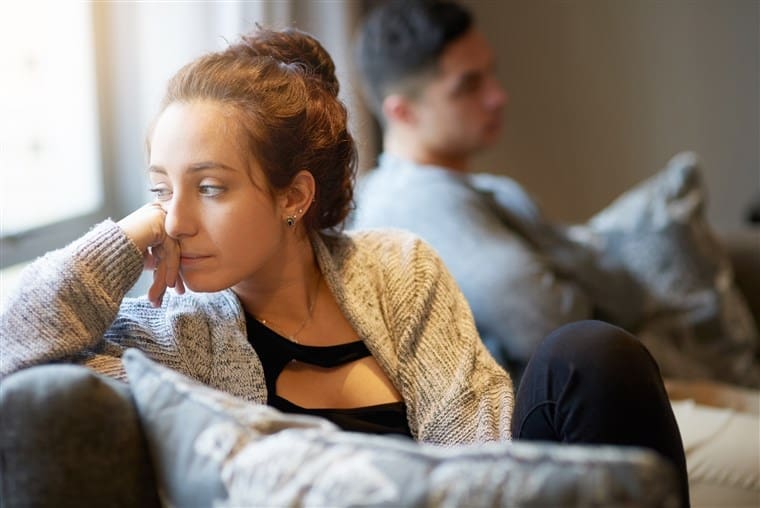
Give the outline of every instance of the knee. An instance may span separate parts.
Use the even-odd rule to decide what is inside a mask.
[[[647,349],[635,336],[623,329],[605,322],[596,320],[584,320],[564,325],[549,334],[536,350],[536,356],[542,357],[546,361],[571,364],[577,368],[587,368],[599,373],[606,371],[619,375],[623,372],[631,372],[641,374],[649,370],[659,375],[659,370],[653,358]]]

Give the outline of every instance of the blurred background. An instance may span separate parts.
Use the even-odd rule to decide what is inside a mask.
[[[700,154],[709,196],[708,219],[717,230],[728,231],[749,227],[750,208],[760,197],[760,2],[753,0],[465,0],[498,55],[498,75],[511,96],[501,142],[477,160],[476,170],[511,175],[537,198],[550,218],[566,222],[583,222],[626,189],[660,170],[677,151],[690,150]],[[360,152],[360,171],[372,167],[379,149],[379,129],[362,103],[351,66],[354,31],[363,13],[380,0],[317,0],[129,2],[33,1],[0,4],[0,254],[0,297],[12,288],[19,268],[33,258],[72,240],[105,217],[119,219],[148,200],[144,136],[158,106],[166,81],[180,66],[204,52],[219,49],[258,24],[273,27],[296,26],[317,36],[334,57]]]

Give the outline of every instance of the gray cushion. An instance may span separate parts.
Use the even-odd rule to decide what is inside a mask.
[[[123,358],[143,424],[155,457],[164,500],[175,506],[318,506],[421,506],[444,507],[479,506],[677,506],[673,470],[653,452],[624,448],[515,443],[504,443],[446,448],[418,444],[408,439],[346,432],[319,418],[284,414],[265,406],[253,404],[202,385],[150,361],[138,350],[128,350]]]
[[[150,507],[159,505],[151,464],[128,387],[123,383],[98,375],[86,368],[72,365],[50,365],[31,368],[9,376],[0,384],[0,442],[2,486],[0,492],[1,505],[9,507],[62,507],[69,506]]]
[[[584,225],[574,229],[573,233],[578,240],[597,251],[606,264],[625,267],[640,286],[645,296],[640,324],[635,332],[652,352],[666,376],[684,378],[706,378],[752,386],[760,386],[760,366],[755,359],[759,343],[757,330],[745,300],[736,286],[730,260],[705,218],[706,192],[702,181],[698,158],[693,153],[685,152],[674,157],[662,171],[628,191]]]
[[[220,391],[209,388],[153,362],[136,349],[129,349],[122,359],[153,456],[161,491],[170,505],[184,507],[232,506],[228,490],[222,475],[229,455],[234,456],[248,440],[277,431],[281,428],[299,427],[333,429],[332,425],[321,419],[296,416],[286,417],[269,406],[252,404]]]

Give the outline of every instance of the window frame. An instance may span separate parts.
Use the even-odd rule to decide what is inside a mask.
[[[0,271],[29,262],[50,251],[61,247],[71,242],[89,230],[92,226],[117,212],[115,193],[115,176],[108,168],[109,155],[106,142],[108,138],[106,101],[108,93],[105,86],[107,81],[103,58],[104,28],[98,19],[101,14],[95,3],[89,4],[92,41],[94,108],[96,141],[100,146],[94,147],[96,166],[100,179],[100,190],[102,198],[100,205],[84,213],[57,221],[11,233],[3,233],[0,229]],[[1,206],[0,208],[0,224],[3,220]]]

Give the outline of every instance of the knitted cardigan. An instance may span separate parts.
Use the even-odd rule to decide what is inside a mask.
[[[124,297],[142,272],[142,254],[116,224],[108,219],[63,249],[50,252],[27,267],[17,288],[0,314],[1,355],[0,379],[20,369],[47,362],[61,361],[82,363],[112,377],[127,379],[119,358],[126,348],[138,348],[155,361],[215,388],[263,405],[267,398],[263,368],[248,340],[243,307],[232,291],[178,294],[168,291],[160,308],[154,308],[146,298]],[[411,433],[418,441],[449,445],[510,439],[513,392],[511,379],[482,346],[467,302],[438,256],[419,238],[398,230],[374,230],[332,235],[314,235],[312,242],[324,279],[346,317],[405,401]]]

